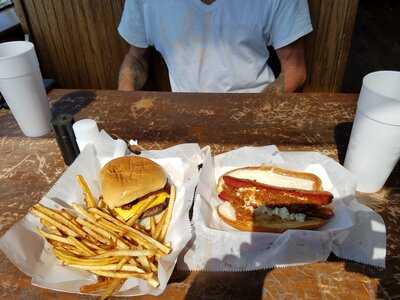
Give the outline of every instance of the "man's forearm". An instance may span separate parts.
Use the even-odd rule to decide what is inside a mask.
[[[128,53],[125,58],[122,64],[120,69],[119,78],[118,89],[124,91],[131,91],[140,90],[144,85],[147,79],[148,73],[148,64],[144,59],[140,59],[136,57],[131,55]]]
[[[277,54],[279,58],[281,65],[281,69],[283,80],[283,92],[294,92],[298,90],[302,87],[305,82],[307,73],[304,50],[304,39],[302,38],[291,44],[277,50]]]
[[[288,68],[283,74],[284,80],[284,92],[293,92],[297,91],[301,88],[302,88],[305,82],[306,78],[306,70],[300,67],[298,68],[291,68],[293,69]]]

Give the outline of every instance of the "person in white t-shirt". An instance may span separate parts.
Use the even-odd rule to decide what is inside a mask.
[[[119,33],[131,46],[121,66],[119,77],[119,90],[141,90],[147,78],[148,65],[146,52],[149,46],[154,46],[161,54],[167,64],[172,91],[178,92],[261,92],[276,79],[267,61],[270,55],[267,46],[271,45],[276,51],[279,58],[284,78],[284,91],[289,92],[297,90],[303,85],[306,78],[303,37],[312,31],[312,27],[307,0],[126,0],[122,17],[118,29]]]

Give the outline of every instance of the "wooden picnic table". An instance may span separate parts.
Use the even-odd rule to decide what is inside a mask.
[[[357,95],[351,94],[201,94],[179,93],[99,91],[83,90],[53,90],[49,95],[54,114],[69,112],[75,114],[75,119],[90,118],[96,119],[99,125],[110,133],[126,139],[137,138],[142,146],[149,149],[159,149],[185,142],[198,142],[201,146],[210,145],[215,154],[246,145],[261,145],[276,144],[282,150],[296,150],[319,151],[339,161],[343,160],[355,112]],[[382,215],[387,227],[387,268],[383,270],[337,258],[332,255],[328,261],[296,267],[259,271],[231,273],[183,272],[175,270],[168,286],[161,299],[352,299],[400,298],[400,199],[398,171],[395,171],[382,191],[375,194],[359,195],[360,201],[370,206]],[[28,209],[42,197],[66,168],[52,134],[39,138],[28,138],[23,136],[11,114],[7,112],[0,112],[0,234],[4,233],[13,224],[27,213]],[[18,270],[4,255],[0,253],[0,297],[11,299],[90,299],[91,297],[54,292],[31,286],[30,279]],[[155,297],[147,296],[140,299],[152,299]]]

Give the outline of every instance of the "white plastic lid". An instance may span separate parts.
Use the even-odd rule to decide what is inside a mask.
[[[370,118],[383,123],[400,126],[400,72],[394,71],[377,71],[379,72],[374,72],[367,75],[363,78],[363,83],[358,102],[358,110],[365,114]]]
[[[99,130],[96,121],[95,121],[91,119],[83,119],[78,121],[73,124],[73,128],[76,139],[82,141],[90,141],[95,139],[99,133]]]

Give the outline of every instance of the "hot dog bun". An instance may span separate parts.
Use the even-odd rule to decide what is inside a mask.
[[[319,177],[311,173],[295,171],[285,169],[273,166],[262,165],[255,167],[245,167],[232,170],[226,173],[219,178],[217,189],[218,193],[222,191],[223,181],[223,176],[227,175],[232,177],[244,179],[254,180],[260,183],[287,188],[291,188],[312,191],[322,191],[322,183]]]

